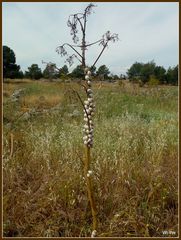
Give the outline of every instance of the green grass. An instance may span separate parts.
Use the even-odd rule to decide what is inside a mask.
[[[112,237],[123,237],[127,236],[142,237],[162,237],[164,229],[175,231],[175,237],[178,231],[178,115],[178,87],[140,88],[135,91],[133,87],[129,85],[123,89],[117,84],[104,84],[99,90],[96,82],[94,87],[96,104],[94,147],[92,151],[92,164],[95,195],[97,205],[99,225],[98,230],[99,236]],[[3,185],[4,192],[3,198],[4,236],[34,237],[55,236],[78,237],[91,236],[91,218],[90,209],[87,203],[87,196],[83,173],[84,147],[82,141],[82,135],[83,117],[81,105],[74,94],[70,90],[70,86],[79,90],[82,97],[83,95],[81,88],[74,84],[30,82],[4,85],[4,91],[11,94],[15,88],[25,88],[25,94],[15,106],[10,103],[8,95],[4,98],[4,140]],[[20,118],[15,121],[21,113],[22,104],[40,111],[38,115],[33,115],[28,119]],[[14,133],[14,143],[13,156],[10,158],[10,133]],[[49,109],[58,104],[60,108],[58,111],[51,111],[43,112],[44,109]],[[37,101],[40,96],[45,96],[44,103]],[[80,115],[71,114],[76,110],[80,111]]]

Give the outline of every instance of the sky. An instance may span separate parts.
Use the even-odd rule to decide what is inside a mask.
[[[135,61],[144,63],[154,60],[157,65],[163,66],[167,69],[170,65],[172,67],[178,64],[179,54],[179,2],[135,2],[95,2],[94,12],[88,18],[86,40],[90,43],[100,39],[105,32],[109,30],[112,33],[117,33],[119,37],[119,41],[110,44],[101,57],[96,66],[97,68],[101,65],[105,64],[113,74],[125,74]],[[24,72],[31,64],[36,63],[43,69],[45,68],[41,61],[56,63],[58,67],[62,67],[65,63],[65,59],[56,53],[55,49],[64,42],[73,43],[70,33],[70,29],[67,25],[67,21],[70,14],[82,12],[89,3],[86,2],[8,2],[3,2],[3,13],[2,18],[3,36],[3,44],[13,49],[16,55],[16,61]],[[87,65],[92,65],[101,50],[101,46],[91,46],[86,53],[87,57]],[[70,71],[76,67],[80,62],[75,61],[73,66],[68,70]],[[70,55],[74,53],[67,49]]]

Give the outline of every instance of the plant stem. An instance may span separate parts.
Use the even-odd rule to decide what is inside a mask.
[[[87,185],[88,198],[90,202],[91,211],[93,220],[93,230],[97,230],[97,213],[96,209],[95,200],[94,198],[92,185],[91,176],[87,176],[88,171],[89,169],[91,157],[90,159],[90,149],[87,145],[85,149],[86,151],[85,166],[84,171],[85,169],[85,177]]]

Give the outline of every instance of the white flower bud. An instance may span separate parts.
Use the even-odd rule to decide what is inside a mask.
[[[91,76],[91,71],[89,71],[88,70],[87,75]]]
[[[89,104],[89,103],[86,99],[84,102],[85,106]]]
[[[93,123],[92,120],[89,120],[90,125],[94,124]]]
[[[84,141],[84,144],[87,145],[87,141]]]
[[[91,82],[90,80],[86,83],[90,86],[91,86]]]
[[[88,118],[86,117],[85,116],[84,121],[88,122]]]

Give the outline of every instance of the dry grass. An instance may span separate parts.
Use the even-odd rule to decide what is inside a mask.
[[[108,83],[102,86],[97,92],[97,113],[95,117],[95,145],[92,152],[92,165],[95,195],[98,211],[99,226],[98,231],[100,237],[144,237],[148,236],[155,237],[163,237],[163,231],[174,231],[176,237],[178,230],[178,122],[177,103],[178,93],[175,87],[163,87],[147,89],[139,88],[137,92],[132,92],[131,86],[120,87],[117,83],[112,84]],[[84,147],[82,143],[82,112],[77,116],[71,114],[76,110],[81,111],[81,107],[76,98],[69,89],[70,84],[30,82],[28,83],[3,85],[5,90],[19,88],[25,88],[25,106],[38,108],[40,96],[44,96],[42,108],[50,108],[54,105],[60,104],[60,111],[34,116],[27,120],[19,119],[10,127],[8,121],[18,116],[18,112],[21,108],[21,100],[18,106],[7,105],[8,96],[5,97],[4,116],[7,120],[4,124],[4,140],[3,183],[3,201],[4,236],[35,237],[53,237],[57,236],[76,237],[85,237],[91,234],[91,218],[90,209],[87,200],[83,171]],[[14,148],[12,157],[10,157],[10,133],[14,133]],[[95,90],[100,83],[96,83]],[[76,88],[76,84],[71,86]]]
[[[23,107],[28,107],[28,108],[32,107],[36,107],[37,109],[42,108],[44,109],[53,107],[54,106],[61,103],[63,98],[63,95],[57,95],[43,96],[45,95],[40,96],[34,95],[30,95],[32,96],[26,96],[23,98],[22,99],[22,103],[21,103]]]

